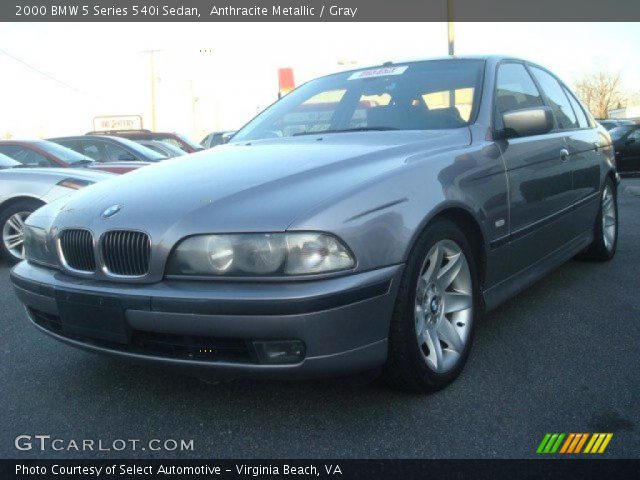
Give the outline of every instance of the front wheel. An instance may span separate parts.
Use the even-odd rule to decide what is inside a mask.
[[[478,289],[476,261],[465,235],[456,224],[444,219],[435,222],[427,227],[420,236],[409,258],[401,282],[391,323],[388,360],[384,370],[384,377],[390,384],[401,389],[416,392],[427,392],[439,390],[453,381],[461,372],[469,354],[474,332],[474,322],[477,309]]]
[[[24,253],[24,223],[28,216],[41,205],[30,201],[19,201],[0,212],[0,232],[1,236],[0,247],[0,257],[3,257],[11,263],[16,263],[23,259]]]

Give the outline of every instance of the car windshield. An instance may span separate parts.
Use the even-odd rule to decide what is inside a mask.
[[[197,150],[201,150],[204,148],[202,146],[184,134],[180,134],[176,133],[175,135],[178,139],[191,148]],[[173,145],[179,148],[182,146],[178,140],[172,136],[164,136],[161,134],[154,134],[153,139],[171,145]]]
[[[320,133],[338,133],[350,131],[410,130],[446,129],[462,127],[473,121],[478,100],[478,95],[482,82],[483,60],[454,59],[406,63],[341,73],[320,78],[304,84],[264,111],[234,135],[232,142]]]
[[[173,144],[160,141],[148,141],[146,142],[138,142],[146,147],[164,155],[171,157],[181,156],[187,153],[181,149],[177,147]]]
[[[629,132],[634,129],[634,127],[629,125],[625,125],[623,126],[619,126],[612,129],[608,132],[613,140],[619,140]]]
[[[38,147],[57,158],[69,164],[93,163],[94,160],[73,150],[53,142],[47,141],[39,141],[37,144]]]
[[[177,134],[177,135],[184,143],[197,150],[200,150],[204,148],[198,143],[194,140],[186,135],[182,134]]]
[[[151,162],[164,160],[168,157],[138,143],[128,139],[120,137],[118,137],[117,141],[124,145],[131,150],[132,150],[141,156],[146,160]]]

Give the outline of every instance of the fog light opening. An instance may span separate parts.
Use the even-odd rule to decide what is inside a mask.
[[[260,363],[269,364],[292,364],[301,362],[305,358],[306,348],[304,342],[297,340],[288,340],[284,341],[254,341],[253,344],[258,359]]]

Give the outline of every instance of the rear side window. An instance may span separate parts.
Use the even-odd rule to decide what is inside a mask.
[[[575,129],[579,127],[575,114],[563,89],[557,80],[547,72],[535,67],[531,67],[533,74],[540,85],[543,91],[549,100],[550,104],[556,123],[558,130],[564,130]]]
[[[518,63],[506,63],[499,66],[497,76],[497,84],[495,102],[495,123],[497,128],[502,128],[502,114],[510,111],[543,106],[543,101],[539,92],[531,77],[523,65]]]
[[[586,128],[590,127],[590,125],[586,115],[582,107],[570,91],[565,88],[564,90],[575,113],[577,117],[578,124],[580,128]]]

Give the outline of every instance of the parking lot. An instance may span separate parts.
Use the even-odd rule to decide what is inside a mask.
[[[444,391],[426,397],[399,393],[360,378],[287,383],[242,381],[214,385],[170,372],[135,365],[72,349],[47,337],[29,325],[10,286],[8,265],[0,264],[0,370],[1,380],[0,455],[5,458],[64,457],[153,457],[149,451],[101,452],[61,452],[17,451],[14,446],[15,436],[43,434],[65,439],[194,439],[193,452],[156,452],[156,456],[211,458],[232,457],[262,458],[279,457],[402,457],[532,457],[545,432],[614,432],[606,457],[635,457],[640,449],[640,345],[640,179],[627,179],[620,185],[620,235],[617,255],[611,263],[597,264],[572,261],[485,317],[479,325],[469,363],[459,379]]]

